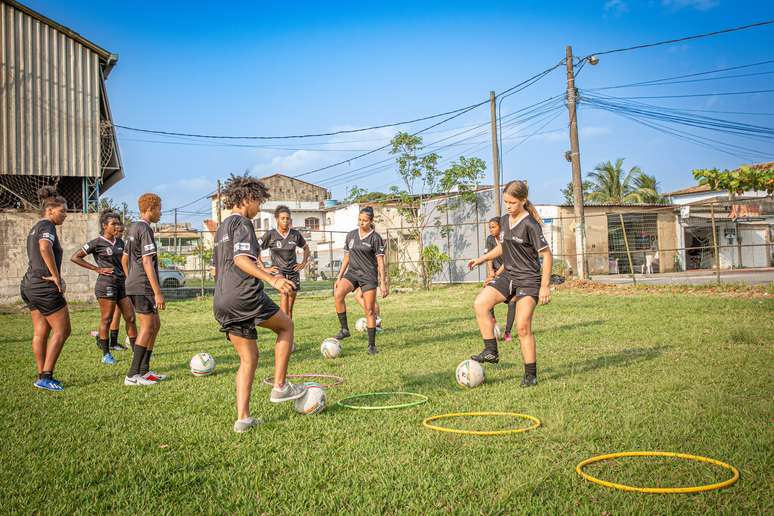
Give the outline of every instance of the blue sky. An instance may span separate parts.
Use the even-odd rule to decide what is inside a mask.
[[[572,44],[577,55],[720,29],[774,18],[774,3],[720,0],[692,0],[536,2],[236,2],[115,2],[26,0],[30,6],[120,56],[107,84],[116,124],[181,132],[239,135],[291,134],[327,131],[401,121],[458,108],[486,99],[490,90],[501,91],[562,60],[566,44]],[[395,129],[326,138],[272,142],[231,142],[282,148],[209,145],[120,131],[120,145],[127,178],[106,194],[134,205],[137,195],[148,190],[160,192],[166,209],[182,205],[213,190],[216,179],[249,169],[258,176],[278,172],[294,175],[333,163],[386,143]],[[579,114],[582,168],[585,174],[601,161],[620,157],[656,176],[665,192],[693,184],[691,169],[705,167],[733,168],[751,160],[684,142],[605,111],[583,108]],[[598,67],[585,66],[577,80],[581,90],[715,69],[774,59],[774,26],[690,42],[601,57]],[[557,111],[505,131],[503,179],[529,179],[532,200],[537,203],[558,202],[572,171],[562,155],[568,147],[566,111]],[[351,185],[379,191],[399,182],[392,166],[340,176],[349,171],[387,158],[382,152],[303,178],[332,188],[335,198],[343,198]],[[615,95],[671,95],[772,89],[772,74],[733,79],[606,91]],[[663,106],[730,111],[773,112],[774,93],[751,95],[642,100]],[[505,99],[501,112],[505,114],[563,92],[566,77],[560,69],[524,91]],[[489,120],[488,105],[433,130],[424,137],[429,143]],[[479,136],[437,152],[450,160],[462,152],[491,161],[488,131]],[[772,140],[734,139],[722,134],[697,133],[774,155]],[[771,127],[774,116],[710,115]],[[208,204],[202,201],[187,208],[181,219],[199,221]],[[774,63],[735,73],[774,71]],[[411,132],[425,127],[433,121],[400,127]]]

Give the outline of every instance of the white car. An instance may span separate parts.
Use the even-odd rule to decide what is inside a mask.
[[[161,288],[179,288],[185,286],[185,277],[182,271],[170,268],[164,268],[159,270],[159,277]]]

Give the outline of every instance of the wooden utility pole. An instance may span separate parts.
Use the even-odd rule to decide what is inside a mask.
[[[221,208],[221,181],[217,179],[217,220],[218,226],[220,225],[222,221]]]
[[[498,146],[497,123],[496,96],[495,91],[490,91],[490,107],[491,129],[492,138],[493,166],[493,185],[496,214],[499,218],[502,214],[500,184],[500,173],[499,150]]]
[[[175,208],[174,211],[174,222],[173,226],[174,236],[174,250],[175,254],[179,254],[178,249],[178,238],[177,231],[178,231],[177,227],[178,223],[177,214],[177,208]]]
[[[572,47],[568,45],[566,49],[567,91],[567,102],[569,117],[569,126],[571,150],[572,179],[574,202],[574,213],[576,222],[575,233],[577,274],[580,279],[588,279],[586,256],[585,220],[578,133],[577,127],[576,98],[577,93],[574,82],[574,69]]]

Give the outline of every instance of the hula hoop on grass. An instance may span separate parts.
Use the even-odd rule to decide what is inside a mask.
[[[287,374],[285,378],[292,379],[326,378],[334,380],[333,383],[321,384],[324,388],[328,388],[335,387],[344,383],[344,379],[339,376],[327,374],[319,374],[310,373],[306,374]],[[269,376],[264,379],[262,383],[272,386],[274,385],[273,376]]]
[[[536,417],[524,414],[508,412],[468,412],[464,413],[451,413],[432,416],[425,419],[422,423],[424,427],[437,431],[461,434],[487,436],[502,435],[520,433],[526,432],[537,428],[541,426],[540,420]],[[466,430],[449,428],[430,424],[432,421],[462,417],[468,416],[508,416],[521,419],[527,419],[533,423],[528,427],[491,431]]]
[[[596,484],[615,489],[632,492],[668,494],[682,494],[702,492],[720,489],[734,484],[739,478],[739,470],[727,463],[710,458],[701,456],[681,453],[654,451],[629,451],[596,456],[585,460],[576,466],[576,472],[585,479]],[[583,472],[583,467],[594,463],[622,457],[672,457],[712,464],[730,470],[733,474],[731,478],[721,482],[697,486],[663,488],[657,487],[645,487],[633,486],[602,480]]]
[[[419,405],[428,402],[428,397],[421,394],[406,392],[372,392],[361,394],[353,395],[338,401],[337,404],[343,407],[358,410],[385,410],[407,408]],[[385,395],[400,395],[411,396],[417,398],[415,401],[399,404],[380,406],[360,406],[347,404],[345,401],[362,398],[367,398]]]

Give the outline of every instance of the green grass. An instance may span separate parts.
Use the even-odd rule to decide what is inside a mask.
[[[321,358],[318,344],[337,329],[332,300],[326,293],[309,293],[297,303],[297,339],[301,350],[292,357],[291,372],[335,373],[346,378],[346,384],[328,390],[329,407],[319,416],[297,416],[289,404],[269,404],[267,387],[255,384],[253,411],[267,422],[252,434],[234,435],[234,375],[239,362],[212,319],[210,300],[171,303],[162,316],[162,329],[154,357],[154,369],[172,375],[168,382],[148,388],[126,388],[122,384],[129,354],[118,352],[119,366],[102,366],[89,332],[95,325],[97,311],[90,305],[73,306],[73,332],[56,371],[68,389],[62,395],[37,391],[32,388],[34,369],[29,342],[31,329],[27,313],[0,315],[0,393],[0,497],[3,513],[299,513],[463,513],[537,514],[770,513],[774,510],[774,350],[771,326],[774,304],[772,298],[603,292],[599,294],[561,290],[535,317],[540,385],[525,391],[517,387],[522,365],[513,345],[502,347],[503,362],[486,368],[487,382],[476,390],[460,390],[454,383],[455,366],[481,346],[470,308],[477,286],[459,286],[392,296],[383,302],[385,332],[379,336],[380,356],[368,357],[363,334],[345,341],[343,356],[333,361]],[[591,455],[627,450],[664,450],[706,455],[738,466],[742,476],[737,484],[721,491],[694,495],[647,495],[614,491],[585,482],[573,472],[576,464]],[[589,467],[590,472],[614,481],[653,486],[681,485],[717,481],[727,474],[708,465],[670,461],[626,459]],[[499,437],[474,437],[433,432],[420,426],[424,417],[451,411],[517,411],[540,417],[544,426],[531,432]],[[430,397],[429,403],[405,410],[372,412],[337,408],[334,402],[350,394],[385,390],[418,392]],[[187,370],[188,359],[199,350],[211,352],[219,365],[214,376],[195,379]],[[272,374],[271,338],[263,330],[259,338],[263,352],[258,379]],[[507,425],[506,420],[449,422],[456,428],[497,429]],[[350,301],[351,326],[359,315]]]

